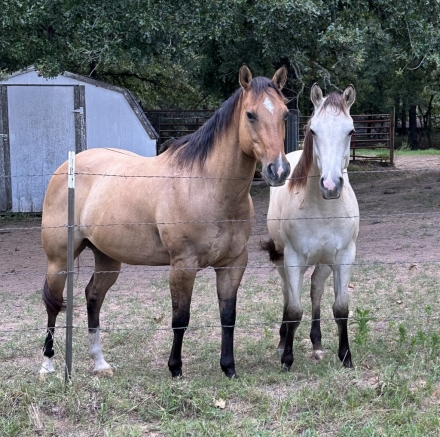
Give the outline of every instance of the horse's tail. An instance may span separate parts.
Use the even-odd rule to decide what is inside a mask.
[[[61,311],[64,311],[66,308],[65,302],[62,298],[60,299],[57,298],[52,294],[48,285],[47,279],[46,279],[44,284],[43,293],[43,301],[48,311],[53,314],[57,314]]]
[[[270,260],[274,262],[278,260],[284,259],[284,255],[282,251],[277,250],[274,242],[272,239],[268,239],[268,240],[260,242],[261,246],[261,248],[269,253]]]

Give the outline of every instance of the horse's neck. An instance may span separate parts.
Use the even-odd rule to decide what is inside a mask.
[[[234,202],[240,200],[236,197],[247,197],[255,171],[256,159],[250,157],[244,153],[240,147],[237,130],[231,129],[231,133],[225,136],[216,143],[211,153],[206,160],[203,171],[203,176],[215,178],[213,182],[218,190],[227,193],[230,200]]]
[[[305,189],[305,196],[309,198],[313,197],[317,197],[320,201],[322,198],[322,194],[319,183],[320,179],[320,173],[319,169],[315,163],[316,162],[312,162],[312,164],[309,170],[307,177],[307,181]]]

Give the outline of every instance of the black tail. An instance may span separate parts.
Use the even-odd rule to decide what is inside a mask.
[[[284,258],[284,256],[283,252],[276,249],[274,241],[271,239],[268,240],[260,242],[261,246],[261,248],[269,253],[269,256],[271,261],[275,261],[280,260]]]
[[[43,301],[48,311],[52,313],[53,314],[57,314],[61,311],[65,310],[66,308],[65,303],[62,298],[61,300],[54,297],[50,290],[46,278],[43,290]]]

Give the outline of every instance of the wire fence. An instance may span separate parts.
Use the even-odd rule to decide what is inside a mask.
[[[257,217],[250,220],[208,220],[117,223],[82,223],[73,225],[73,229],[127,226],[162,226],[196,224],[242,224],[250,221],[253,225],[264,225],[267,221],[314,220],[356,219],[362,222],[378,220],[389,220],[394,221],[399,218],[406,217],[415,218],[438,217],[440,210],[430,211],[392,212],[346,216],[306,217],[298,217],[275,219],[264,217]],[[380,266],[403,266],[411,268],[422,266],[437,266],[440,262],[440,255],[435,259],[431,256],[424,259],[381,261],[359,261],[340,265],[348,265],[358,268],[368,268]],[[77,274],[77,279],[99,273],[117,273],[134,275],[139,272],[138,268],[124,265],[121,270],[105,270],[98,272],[94,271],[95,266],[87,262],[72,270],[68,269],[55,273],[60,275]],[[46,265],[42,263],[24,271],[17,267],[10,272],[0,273],[1,280],[27,281],[29,277],[44,279]],[[129,323],[125,326],[119,322],[118,326],[109,328],[103,325],[100,332],[118,332],[135,330],[148,332],[161,331],[172,331],[171,326],[140,326],[134,327]],[[58,226],[35,226],[7,225],[0,227],[0,234],[16,233],[26,231],[40,231],[46,229],[53,229],[68,228],[68,223]],[[239,330],[248,330],[259,327],[272,328],[278,327],[285,322],[279,320],[236,323],[235,328]],[[75,173],[75,176],[92,176],[134,178],[163,177],[169,179],[208,179],[198,177],[194,178],[190,176],[160,176]],[[234,266],[216,267],[216,269],[244,269],[251,272],[274,271],[274,265],[268,261],[257,264],[253,263],[246,266]],[[367,178],[380,174],[393,175],[409,174],[409,170],[387,169],[385,170],[368,170],[356,172],[350,172],[350,176],[359,174]],[[16,333],[23,333],[46,332],[47,326],[37,326],[22,328],[0,328],[0,332],[3,336]],[[156,272],[166,276],[171,270],[201,270],[200,266],[189,266],[184,267],[156,266],[147,266],[147,273]],[[379,316],[369,314],[369,321],[408,321],[408,314],[399,314]],[[413,311],[410,316],[415,320],[440,320],[440,312]],[[203,330],[212,329],[220,329],[224,327],[220,323],[216,324],[208,323],[173,329]],[[303,317],[301,322],[312,322],[318,320],[324,323],[337,320],[333,317],[322,317],[318,319]],[[285,264],[285,268],[303,268],[314,267],[316,264]],[[88,330],[88,326],[75,324],[68,327],[76,331]],[[389,313],[390,307],[375,308],[376,313]],[[69,325],[61,324],[54,327],[59,330],[66,330]],[[433,173],[433,169],[417,169],[417,173],[424,172]],[[16,175],[11,177],[40,177],[41,175]],[[357,320],[357,316],[351,314],[346,320],[353,321]],[[244,179],[242,178],[207,178],[211,179]],[[281,301],[281,292],[277,296]],[[12,176],[0,175],[4,178]],[[300,320],[288,322],[298,323]]]

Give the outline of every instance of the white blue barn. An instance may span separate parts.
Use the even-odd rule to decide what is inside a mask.
[[[67,72],[56,77],[47,79],[38,75],[34,69],[30,68],[11,75],[6,80],[0,81],[0,212],[41,212],[45,191],[51,175],[67,158],[69,150],[79,152],[83,150],[100,147],[120,148],[145,156],[155,156],[158,136],[133,95],[126,89],[104,83],[90,78]]]

